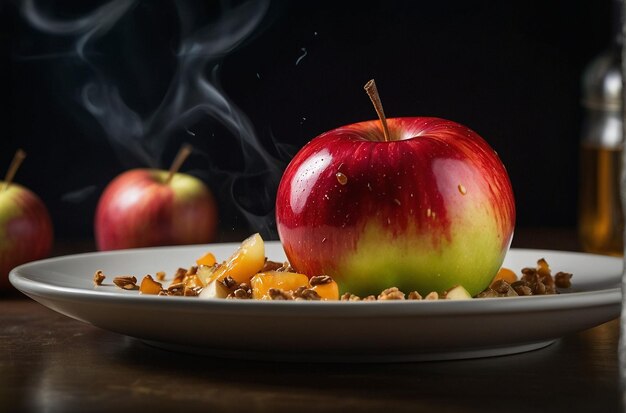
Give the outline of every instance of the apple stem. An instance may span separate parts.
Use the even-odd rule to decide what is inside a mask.
[[[5,176],[4,183],[2,190],[6,190],[12,182],[16,173],[27,154],[22,149],[18,149],[15,154],[10,165],[8,170]]]
[[[376,85],[375,80],[371,79],[365,84],[364,88],[369,97],[373,104],[382,125],[384,136],[384,141],[391,141],[390,137],[387,123],[382,104]]]
[[[192,150],[192,146],[188,144],[184,144],[181,148],[177,154],[169,170],[169,173],[165,181],[165,184],[169,184],[171,181],[175,173],[177,173],[180,168],[189,155],[191,154]]]

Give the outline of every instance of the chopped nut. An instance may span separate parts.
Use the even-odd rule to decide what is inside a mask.
[[[530,268],[523,268],[521,271],[523,275],[521,279],[531,284],[537,282],[539,279],[539,277],[536,269]]]
[[[559,272],[554,276],[555,278],[555,285],[559,288],[570,288],[571,286],[571,280],[572,274],[570,273],[563,272]]]
[[[288,292],[283,290],[274,288],[270,288],[268,291],[268,296],[273,300],[292,300],[293,296]]]
[[[377,300],[376,296],[372,295],[370,295],[365,297],[361,300],[364,301],[375,301]]]
[[[169,296],[170,295],[179,296],[184,294],[185,284],[182,282],[178,282],[180,283],[172,284],[170,285],[167,290]]]
[[[521,296],[528,296],[533,295],[532,290],[531,288],[525,285],[519,285],[521,286],[514,287],[514,289],[520,297]]]
[[[311,286],[327,284],[332,282],[333,280],[330,276],[326,275],[322,275],[318,276],[314,276],[310,278],[309,282]]]
[[[321,300],[320,296],[315,290],[307,288],[303,286],[302,286],[293,292],[293,295],[294,299],[299,300]]]
[[[405,294],[396,287],[392,287],[382,291],[380,295],[378,297],[379,300],[404,300],[405,298]]]
[[[227,288],[232,290],[233,289],[238,286],[238,284],[231,276],[227,276],[221,281],[223,285]]]
[[[185,287],[183,291],[183,296],[198,296],[200,293],[202,289],[202,287]]]
[[[258,272],[262,272],[275,271],[281,268],[284,264],[279,262],[273,261],[268,260],[266,256],[266,260],[263,268]]]
[[[504,280],[497,280],[491,285],[491,289],[498,293],[498,295],[506,295],[509,291],[511,289],[511,285],[507,282]]]
[[[99,270],[94,273],[93,281],[95,286],[101,285],[105,278],[106,278],[102,270]]]
[[[187,270],[183,268],[178,268],[170,285],[174,285],[182,282],[187,272]]]
[[[156,275],[156,279],[159,281],[164,281],[166,276],[166,273],[163,271],[159,271],[154,275]]]
[[[340,297],[341,302],[342,301],[360,301],[361,299],[360,297],[351,293],[347,292]]]
[[[421,295],[416,291],[413,291],[409,293],[407,298],[410,300],[421,300],[423,299]]]
[[[538,280],[536,283],[531,284],[531,288],[533,292],[534,295],[545,295],[546,293],[546,287],[542,282]]]
[[[487,288],[476,296],[478,298],[493,298],[498,297],[498,293],[494,290],[490,288]]]
[[[251,299],[252,297],[252,292],[251,288],[248,284],[244,283],[242,283],[239,285],[232,288],[235,288],[233,292],[228,295],[227,298],[232,299]]]
[[[118,276],[113,279],[113,283],[118,287],[127,290],[132,290],[137,288],[136,284],[138,282],[137,281],[136,277],[132,276]]]
[[[437,292],[433,291],[434,292],[431,292],[423,298],[425,299],[423,300],[437,300],[439,299],[439,295]]]
[[[229,294],[227,298],[232,299],[251,299],[252,297],[251,293],[250,292],[246,290],[241,288],[237,288],[233,293]]]
[[[294,270],[292,266],[291,266],[289,262],[285,261],[282,265],[283,266],[276,270],[279,272],[294,272]]]

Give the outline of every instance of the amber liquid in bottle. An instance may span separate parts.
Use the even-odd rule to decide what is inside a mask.
[[[581,173],[580,188],[579,223],[580,237],[583,249],[589,252],[619,256],[623,255],[623,243],[624,221],[620,198],[620,182],[622,158],[622,150],[618,148],[610,148],[596,147],[583,144],[581,148]]]

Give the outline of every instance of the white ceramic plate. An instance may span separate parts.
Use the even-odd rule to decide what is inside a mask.
[[[435,360],[479,357],[509,354],[541,348],[566,335],[593,327],[618,317],[620,312],[622,260],[617,258],[570,252],[511,249],[504,265],[518,272],[521,268],[535,265],[538,259],[544,256],[553,270],[574,273],[571,291],[560,295],[454,301],[331,302],[293,302],[241,300],[204,300],[194,297],[150,296],[117,288],[110,282],[117,275],[135,275],[139,281],[146,274],[162,270],[171,275],[178,267],[188,267],[209,249],[220,260],[227,258],[239,244],[232,243],[185,247],[164,247],[66,256],[29,263],[16,268],[10,273],[10,280],[17,289],[46,306],[68,316],[114,332],[138,338],[147,343],[164,348],[227,357],[274,360],[372,362]],[[277,262],[285,259],[279,242],[266,242],[266,255]],[[97,269],[103,270],[107,278],[102,286],[94,287],[92,277]]]

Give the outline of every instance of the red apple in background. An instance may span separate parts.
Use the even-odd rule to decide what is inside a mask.
[[[95,221],[95,233],[98,250],[108,250],[169,245],[208,243],[213,240],[216,234],[218,217],[216,202],[208,187],[199,179],[190,175],[176,172],[192,149],[186,145],[179,153],[169,171],[156,169],[138,169],[130,170],[116,177],[105,189],[97,205]]]
[[[480,136],[463,125],[444,119],[421,117],[385,119],[381,104],[373,96],[381,121],[368,121],[341,127],[322,134],[303,147],[286,168],[278,189],[276,205],[277,228],[287,257],[295,270],[310,275],[330,274],[339,284],[342,291],[362,295],[375,294],[394,285],[406,293],[416,290],[423,295],[433,291],[440,292],[461,284],[472,296],[486,288],[501,266],[512,240],[515,216],[514,198],[508,174],[496,153]]]
[[[44,258],[49,255],[53,241],[53,228],[47,208],[38,196],[30,190],[11,181],[25,156],[24,151],[18,150],[4,180],[0,182],[0,291],[9,290],[8,272],[16,266],[31,261]]]

